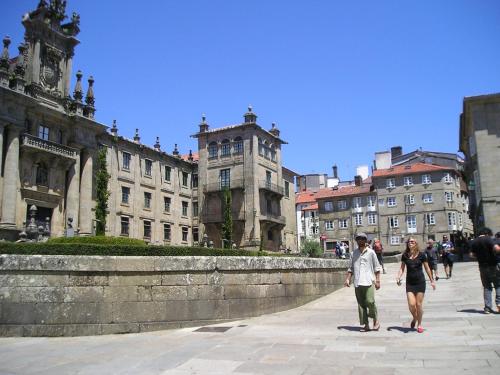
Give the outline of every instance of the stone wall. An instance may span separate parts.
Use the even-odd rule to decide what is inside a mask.
[[[298,306],[334,291],[342,286],[348,261],[342,260],[275,257],[112,257],[90,256],[38,256],[0,255],[0,336],[70,336],[141,332],[206,324],[227,320],[232,320],[285,310]]]

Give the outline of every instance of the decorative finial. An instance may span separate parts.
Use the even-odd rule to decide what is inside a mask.
[[[17,58],[17,64],[16,62],[15,72],[17,76],[24,77],[25,71],[25,58],[24,54],[27,48],[27,46],[25,43],[21,43],[18,47],[19,54]]]
[[[138,144],[140,143],[139,129],[137,128],[135,129],[134,142]]]
[[[116,122],[116,120],[113,120],[113,124],[112,126],[111,133],[113,136],[117,136],[118,134],[118,130]]]
[[[161,151],[161,147],[158,135],[156,138],[156,142],[154,146],[154,149],[159,152]]]
[[[193,161],[194,160],[191,148],[189,151],[188,159],[189,161]]]
[[[8,70],[9,68],[9,52],[8,48],[11,42],[11,40],[9,36],[5,36],[3,40],[3,49],[2,53],[0,57],[0,68],[2,68]]]
[[[88,106],[93,107],[94,107],[95,101],[94,92],[93,88],[94,80],[93,76],[90,76],[88,79],[88,84],[89,84],[86,97],[85,100]]]
[[[248,105],[248,112],[252,112],[252,106],[250,105]]]
[[[245,123],[256,123],[257,116],[253,113],[253,110],[251,105],[248,106],[248,111],[244,116]]]
[[[179,153],[178,146],[176,143],[174,146],[173,155],[175,156],[179,156]]]
[[[76,74],[77,80],[74,91],[73,95],[75,100],[76,101],[80,103],[82,102],[83,96],[83,91],[81,81],[83,74],[81,70],[78,70]]]
[[[269,131],[269,133],[273,134],[275,137],[279,137],[280,133],[280,130],[276,127],[276,123],[273,122],[272,124],[272,128]]]
[[[200,124],[199,125],[200,133],[205,132],[207,132],[209,127],[208,123],[206,121],[206,115],[204,114],[202,114],[202,120]]]

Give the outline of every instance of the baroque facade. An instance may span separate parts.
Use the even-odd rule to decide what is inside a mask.
[[[33,205],[37,206],[36,223],[49,222],[52,236],[62,236],[74,230],[81,235],[92,235],[95,225],[95,180],[97,153],[101,148],[106,147],[110,196],[108,204],[106,235],[140,238],[154,244],[193,245],[205,240],[221,247],[222,191],[228,188],[232,197],[233,242],[237,247],[254,248],[261,246],[268,250],[296,249],[295,197],[293,192],[295,173],[282,166],[281,147],[284,143],[275,124],[268,132],[256,123],[257,117],[249,107],[242,124],[210,130],[204,117],[196,135],[199,151],[182,157],[176,146],[171,154],[162,151],[159,138],[153,148],[142,144],[137,129],[133,140],[119,135],[116,123],[109,129],[95,120],[94,80],[90,75],[85,96],[82,82],[83,74],[78,70],[72,96],[70,90],[73,57],[79,31],[79,15],[73,14],[70,22],[63,24],[65,17],[65,1],[39,1],[37,9],[25,15],[22,22],[26,30],[25,39],[18,48],[19,54],[11,59],[9,52],[10,39],[6,37],[0,59],[0,138],[1,167],[0,186],[0,237],[14,241],[27,220],[29,208]]]

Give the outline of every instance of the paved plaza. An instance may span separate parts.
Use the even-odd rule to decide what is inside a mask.
[[[388,273],[382,276],[382,288],[376,295],[382,327],[378,332],[359,333],[356,303],[353,288],[345,288],[306,305],[289,311],[207,327],[201,327],[137,334],[65,338],[0,338],[0,375],[19,374],[160,374],[177,375],[200,374],[322,374],[482,374],[498,374],[500,366],[500,315],[483,315],[482,291],[476,263],[456,263],[452,280],[439,279],[436,291],[427,290],[424,320],[425,333],[420,334],[410,329],[404,286],[398,287],[394,281],[398,264],[387,265]]]

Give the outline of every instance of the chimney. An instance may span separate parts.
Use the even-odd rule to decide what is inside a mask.
[[[357,174],[354,178],[355,184],[355,186],[361,186],[362,182],[362,176],[358,175]]]
[[[333,178],[338,179],[338,169],[337,165],[333,165]]]
[[[402,146],[393,146],[395,147],[391,147],[391,159],[393,159],[397,157],[402,155],[403,153]]]

